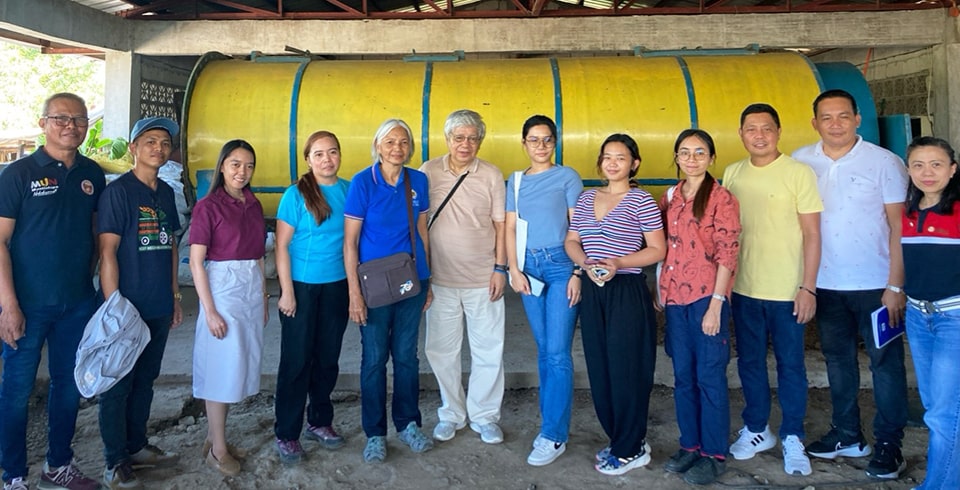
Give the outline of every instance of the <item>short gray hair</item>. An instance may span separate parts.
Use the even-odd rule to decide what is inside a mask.
[[[444,127],[444,133],[447,138],[451,137],[454,130],[459,127],[476,127],[480,141],[481,143],[485,136],[486,128],[481,115],[474,111],[467,109],[462,109],[453,112],[447,118]]]
[[[380,160],[377,146],[381,139],[394,129],[398,127],[403,128],[406,133],[410,143],[410,154],[407,160],[404,164],[408,163],[410,159],[415,151],[415,144],[412,131],[407,123],[400,119],[388,119],[382,123],[376,132],[373,141],[371,149],[371,153],[374,163]]]

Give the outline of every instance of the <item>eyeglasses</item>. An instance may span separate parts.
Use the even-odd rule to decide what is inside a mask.
[[[67,127],[71,121],[77,127],[86,127],[89,123],[89,118],[84,116],[73,117],[64,115],[60,115],[56,116],[44,116],[43,118],[49,121],[53,121],[56,126],[61,127]]]
[[[476,145],[480,143],[480,138],[477,136],[454,135],[449,138],[455,143],[459,144],[467,142],[471,145]]]
[[[555,138],[551,136],[541,138],[535,137],[527,137],[524,141],[532,147],[539,147],[542,142],[544,147],[549,148],[553,147],[557,144]]]
[[[682,150],[675,154],[678,161],[688,161],[692,159],[701,162],[707,160],[710,156],[707,152],[702,149],[698,149],[692,152],[687,150]]]

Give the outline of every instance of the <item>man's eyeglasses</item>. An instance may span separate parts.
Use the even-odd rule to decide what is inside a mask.
[[[480,138],[477,136],[454,135],[449,138],[455,143],[459,144],[467,142],[471,145],[476,145],[480,143]]]
[[[77,127],[86,127],[89,123],[89,118],[84,116],[73,117],[64,115],[60,115],[56,116],[44,116],[44,120],[53,121],[56,126],[61,127],[67,127],[71,121]]]
[[[682,150],[675,154],[678,161],[688,161],[692,159],[701,162],[707,160],[710,156],[707,152],[701,149],[699,149],[692,152],[687,150]]]
[[[532,147],[539,147],[541,143],[548,148],[554,147],[556,143],[556,139],[551,136],[541,138],[535,137],[527,137],[525,140],[526,143]]]

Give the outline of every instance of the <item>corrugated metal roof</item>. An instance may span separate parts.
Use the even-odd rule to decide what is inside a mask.
[[[76,3],[112,14],[115,14],[122,11],[134,8],[134,6],[127,2],[122,0],[71,0]]]

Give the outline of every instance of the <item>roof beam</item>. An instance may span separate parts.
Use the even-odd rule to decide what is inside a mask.
[[[278,11],[271,11],[251,6],[228,0],[202,0],[207,3],[211,4],[224,6],[245,12],[262,15],[268,18],[281,17],[282,13]]]

